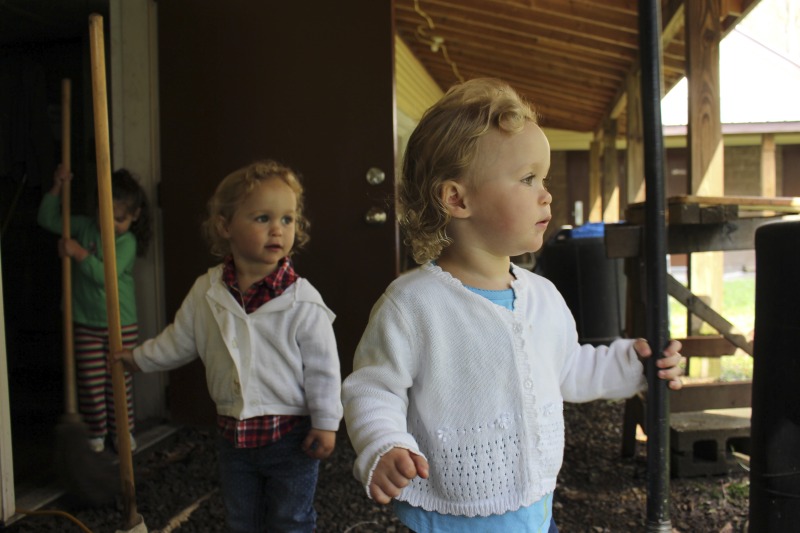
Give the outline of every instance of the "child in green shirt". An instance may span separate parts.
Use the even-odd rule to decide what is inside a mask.
[[[74,215],[70,217],[71,238],[59,241],[59,254],[73,258],[75,266],[72,270],[72,301],[79,409],[90,430],[90,446],[95,452],[103,451],[108,433],[114,438],[117,430],[114,415],[112,381],[106,360],[109,347],[102,241],[99,223],[96,217]],[[129,171],[121,169],[112,174],[112,190],[119,299],[123,346],[132,348],[138,342],[138,326],[133,269],[136,256],[144,255],[151,236],[149,207],[143,189]],[[71,179],[71,175],[60,166],[55,171],[52,189],[42,198],[37,219],[40,226],[54,233],[62,234],[61,204],[60,198],[65,180]],[[129,430],[133,435],[134,419],[131,375],[126,372],[125,376],[128,410]],[[131,436],[131,449],[135,451],[135,440]]]

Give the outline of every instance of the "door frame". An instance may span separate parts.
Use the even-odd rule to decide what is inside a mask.
[[[153,207],[155,233],[146,257],[137,259],[135,271],[141,339],[151,337],[165,326],[162,236],[157,198],[160,165],[158,119],[157,64],[157,4],[152,0],[108,0],[109,19],[106,24],[109,47],[110,103],[112,161],[114,168],[125,167],[137,175]],[[5,526],[21,517],[15,513],[18,505],[27,509],[36,509],[56,499],[62,493],[56,486],[38,487],[30,494],[18,495],[14,477],[12,440],[5,323],[0,320],[0,524]],[[137,417],[159,419],[165,417],[167,373],[145,374],[138,373],[134,376]],[[4,316],[2,277],[2,262],[0,257],[0,316]]]

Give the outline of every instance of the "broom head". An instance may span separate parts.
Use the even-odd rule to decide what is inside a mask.
[[[90,432],[78,414],[64,414],[56,428],[56,452],[55,465],[61,485],[65,492],[65,500],[72,505],[82,507],[95,507],[108,505],[114,502],[120,486],[115,466],[109,455],[92,451],[89,445]]]

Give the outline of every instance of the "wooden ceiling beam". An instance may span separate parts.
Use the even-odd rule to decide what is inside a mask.
[[[541,84],[531,83],[530,79],[524,76],[509,75],[502,78],[526,96],[537,109],[549,109],[549,115],[559,116],[553,109],[560,107],[567,107],[570,111],[569,116],[579,115],[584,116],[590,116],[602,112],[605,107],[605,102],[601,101],[593,102],[577,93],[562,90],[549,84]],[[435,77],[439,76],[443,77],[452,76],[452,72],[444,65],[438,65],[431,69],[431,74]],[[478,71],[467,70],[461,73],[468,77],[497,76],[497,73],[488,72],[484,70]],[[527,95],[536,95],[535,98]]]
[[[557,59],[549,56],[532,55],[527,58],[511,61],[492,61],[490,51],[484,51],[479,54],[457,51],[452,51],[458,47],[447,49],[449,59],[459,67],[464,65],[475,64],[512,71],[528,72],[540,78],[547,78],[552,83],[568,83],[573,82],[583,85],[588,89],[603,88],[609,89],[618,85],[618,78],[610,78],[606,75],[602,76],[597,76],[588,68],[569,70],[569,63],[565,64]],[[415,44],[409,47],[416,56],[421,57],[425,64],[437,61],[446,62],[443,52],[433,53],[424,47]]]
[[[546,78],[530,76],[523,72],[517,71],[512,73],[502,70],[496,70],[484,67],[477,69],[467,67],[462,70],[460,66],[459,69],[464,77],[490,77],[501,78],[509,83],[513,83],[516,88],[522,85],[531,88],[535,88],[536,92],[554,99],[565,98],[572,94],[579,95],[574,98],[581,108],[599,110],[603,109],[608,98],[613,94],[613,90],[598,90],[596,94],[586,92],[586,88],[576,84],[555,86]],[[432,66],[430,73],[445,76],[453,72],[445,62],[441,62]]]
[[[683,0],[669,0],[662,11],[662,33],[661,37],[662,45],[662,50],[668,47],[670,42],[678,32],[682,30],[683,26],[684,13],[683,8]],[[625,112],[627,103],[627,88],[626,84],[620,84],[617,96],[613,99],[610,107],[608,116],[612,119],[617,119]],[[670,58],[670,68],[683,67],[686,60],[682,60]],[[632,65],[631,73],[638,72],[640,69],[638,53],[635,61]],[[668,61],[662,55],[662,68],[666,68],[663,64]],[[603,122],[599,122],[598,129]]]
[[[457,42],[452,46],[448,46],[448,56],[458,65],[472,63],[493,64],[497,67],[503,68],[527,70],[551,77],[571,79],[588,80],[594,86],[612,85],[617,87],[624,74],[623,68],[616,71],[606,68],[598,70],[598,65],[583,61],[562,61],[550,54],[541,54],[508,50],[499,55],[497,49],[482,43],[475,45],[471,50],[467,50]],[[417,54],[422,55],[433,54],[426,45],[419,43],[414,43],[408,46]]]
[[[423,0],[420,5],[444,4],[462,6],[467,6],[481,12],[487,11],[504,13],[516,18],[529,18],[544,13],[555,18],[561,23],[581,22],[629,31],[636,33],[637,15],[637,9],[635,5],[633,10],[615,8],[612,3],[593,0],[589,2],[566,2],[562,0],[536,0],[535,4],[525,5],[505,0],[453,0]]]
[[[428,9],[424,12],[434,21],[435,29],[430,29],[424,19],[414,11],[407,11],[398,6],[397,17],[411,24],[422,26],[423,31],[430,35],[440,35],[449,30],[459,29],[470,34],[472,39],[485,38],[487,34],[508,39],[510,36],[542,43],[567,41],[573,46],[599,54],[615,57],[631,57],[637,48],[636,36],[625,32],[611,32],[606,30],[602,33],[551,23],[543,23],[540,17],[534,19],[516,18],[502,18],[486,13],[469,15],[466,10],[455,8]]]
[[[606,119],[625,119],[627,80],[629,75],[639,69],[638,50],[638,0],[394,0],[397,32],[443,90],[458,80],[453,64],[463,79],[476,76],[496,76],[511,83],[542,110],[549,126],[578,131],[597,132]],[[662,62],[664,87],[668,90],[684,76],[686,68],[686,46],[684,32],[684,7],[689,0],[660,0],[662,17]],[[720,2],[720,23],[724,35],[760,0],[713,0]],[[432,36],[442,37],[450,62],[445,59],[441,50],[431,51]],[[619,132],[625,132],[624,120],[619,120]],[[434,27],[430,28],[426,17],[430,17]]]
[[[582,16],[578,16],[576,11],[568,9],[570,4],[560,1],[537,1],[535,10],[505,1],[495,2],[487,9],[487,0],[478,1],[430,0],[421,5],[427,6],[423,10],[435,23],[456,18],[462,22],[482,21],[502,29],[515,28],[551,37],[563,35],[581,39],[589,39],[614,46],[623,45],[633,49],[637,48],[636,16],[621,18],[612,22],[603,22],[600,13],[604,11],[601,7],[597,7],[590,13],[584,10]],[[414,10],[410,10],[422,23],[426,24],[425,19]],[[398,11],[405,9],[398,5]]]
[[[600,109],[605,107],[614,91],[610,88],[587,92],[585,87],[581,88],[580,84],[553,84],[550,78],[533,76],[523,71],[510,72],[502,70],[493,69],[484,65],[476,67],[470,65],[463,67],[459,66],[459,70],[466,79],[470,73],[474,77],[496,77],[501,78],[517,87],[521,84],[531,87],[544,94],[567,97],[572,94],[579,95],[574,98],[580,101],[583,107]],[[452,69],[445,61],[439,61],[430,65],[429,73],[452,77]]]
[[[566,57],[581,58],[586,61],[591,60],[614,67],[616,65],[628,65],[635,54],[628,50],[570,42],[511,32],[493,31],[487,29],[479,30],[467,28],[461,25],[438,23],[435,35],[445,38],[445,44],[457,41],[464,43],[464,46],[472,46],[476,41],[492,42],[503,52],[507,49],[525,49],[538,53],[559,53]],[[413,30],[410,36],[406,34],[401,35],[406,41],[426,39]],[[410,21],[398,17],[399,21],[409,23]]]

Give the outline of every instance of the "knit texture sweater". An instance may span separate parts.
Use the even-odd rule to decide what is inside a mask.
[[[467,516],[500,514],[530,505],[555,489],[564,449],[563,401],[580,402],[603,398],[613,399],[631,396],[646,385],[643,368],[629,340],[617,340],[608,347],[579,346],[574,319],[561,295],[549,280],[513,265],[515,304],[512,312],[466,289],[460,281],[430,263],[405,274],[394,281],[376,303],[354,357],[354,371],[343,383],[343,399],[346,425],[357,456],[353,471],[367,491],[380,456],[397,446],[425,456],[430,465],[429,479],[414,478],[397,499],[430,511]]]
[[[95,218],[80,215],[70,216],[71,237],[91,253],[82,261],[73,261],[72,271],[73,317],[74,323],[101,328],[108,326],[106,301],[104,255],[100,228]],[[137,309],[135,291],[134,268],[136,257],[136,238],[130,231],[115,237],[116,268],[121,326],[137,324]],[[43,196],[39,209],[37,221],[43,228],[60,235],[62,231],[60,197],[48,193]]]
[[[248,314],[234,298],[222,280],[222,265],[217,265],[198,278],[176,314],[175,320],[163,332],[134,349],[133,354],[136,364],[145,372],[167,370],[184,365],[199,356],[204,364],[209,392],[216,405],[217,413],[240,420],[265,415],[310,415],[313,428],[336,432],[342,417],[340,364],[332,325],[334,314],[324,303],[318,291],[305,278],[299,278],[280,295]]]

